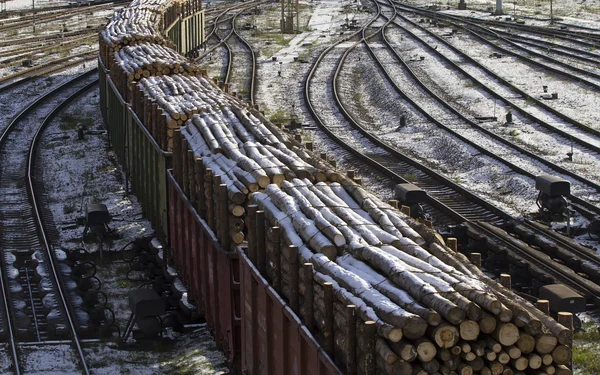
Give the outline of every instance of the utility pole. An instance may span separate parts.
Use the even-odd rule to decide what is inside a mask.
[[[36,31],[35,23],[36,25],[35,10],[35,0],[32,0],[33,16],[33,31],[34,35]]]
[[[553,24],[553,2],[554,1],[550,0],[550,16],[551,18],[550,23]]]

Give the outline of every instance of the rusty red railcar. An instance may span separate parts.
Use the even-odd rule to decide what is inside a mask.
[[[168,188],[170,247],[174,265],[189,288],[189,297],[204,315],[208,326],[215,336],[218,347],[226,352],[231,372],[253,375],[264,374],[332,375],[341,373],[293,311],[261,275],[241,249],[235,252],[227,252],[220,244],[215,234],[194,208],[169,170],[167,174]]]

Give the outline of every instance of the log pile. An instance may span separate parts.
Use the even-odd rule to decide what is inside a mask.
[[[243,120],[235,114],[248,115],[238,108],[221,107],[221,109],[208,108],[192,117],[181,130],[176,130],[173,162],[176,179],[227,249],[247,241],[249,257],[319,340],[326,352],[347,372],[391,374],[510,374],[524,372],[569,374],[571,332],[567,329],[485,276],[458,254],[424,234],[423,227],[410,220],[392,204],[384,203],[352,181],[336,175],[337,183],[327,179],[323,169],[313,167],[305,177],[291,167],[296,161],[306,163],[299,152],[294,152],[254,116]],[[263,154],[263,150],[282,150],[285,146],[285,155],[294,155],[281,166],[266,163],[276,160]],[[316,175],[325,176],[324,181],[317,180]],[[280,176],[275,172],[287,168]]]
[[[180,73],[197,74],[197,68],[193,67],[172,49],[173,45],[170,41],[164,38],[161,32],[164,28],[164,17],[179,17],[181,9],[194,9],[198,4],[186,5],[183,1],[149,0],[136,0],[114,16],[100,33],[99,38],[99,54],[114,83],[124,100],[129,101],[129,82],[153,75]]]
[[[159,31],[162,15],[161,10],[165,7],[167,2],[162,5],[155,4],[147,1],[138,1],[136,6],[130,6],[115,14],[108,24],[104,27],[99,36],[100,56],[110,70],[111,56],[125,46],[137,44],[143,42],[149,42],[159,44],[165,44],[166,42]],[[147,6],[142,3],[149,3]]]
[[[341,367],[350,371],[353,366],[366,373],[401,374],[455,373],[464,374],[554,373],[569,374],[571,332],[534,307],[459,260],[450,249],[435,244],[431,253],[417,243],[422,238],[394,225],[392,217],[402,215],[397,211],[377,212],[368,194],[354,184],[314,184],[307,180],[284,181],[280,187],[271,184],[263,193],[254,193],[251,200],[264,214],[267,233],[277,227],[279,249],[273,249],[272,236],[249,238],[249,256],[260,266],[262,257],[266,257],[264,273],[278,289],[313,332],[317,332],[325,349]],[[367,347],[360,335],[368,321],[374,325],[374,347]],[[347,324],[354,318],[360,322],[355,326]],[[337,231],[342,233],[344,241],[336,239]],[[442,255],[443,260],[433,256],[432,252]],[[279,252],[279,265],[273,254]],[[259,255],[261,247],[266,255]],[[355,356],[348,358],[349,351]]]
[[[172,49],[159,44],[149,43],[140,43],[140,44],[125,47],[114,54],[115,59],[119,67],[124,71],[127,76],[128,81],[138,80],[145,77],[167,75],[180,73],[188,75],[190,74],[194,75],[199,73],[200,69],[196,66],[191,64],[182,56]]]

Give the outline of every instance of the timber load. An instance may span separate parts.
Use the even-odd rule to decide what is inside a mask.
[[[547,314],[488,277],[453,247],[449,247],[428,228],[399,211],[396,201],[384,202],[361,186],[360,179],[349,173],[347,178],[312,152],[312,142],[301,144],[302,137],[287,135],[238,99],[225,93],[205,77],[195,75],[174,52],[158,43],[159,33],[153,34],[155,41],[132,42],[125,32],[111,25],[121,36],[114,45],[104,42],[116,67],[110,71],[120,72],[121,84],[115,84],[127,101],[131,100],[133,110],[162,148],[172,152],[173,175],[191,204],[214,231],[222,246],[229,252],[244,247],[252,263],[302,321],[337,365],[348,374],[538,374],[570,375],[572,332],[567,316],[561,325]],[[146,15],[160,8],[144,8],[146,25],[155,32],[161,21]],[[137,6],[162,4],[154,0],[133,2]],[[154,56],[142,56],[152,44],[160,46],[149,52]]]
[[[247,242],[249,258],[287,301],[340,367],[364,373],[399,374],[511,374],[529,370],[538,373],[570,373],[567,367],[571,359],[571,331],[486,276],[462,256],[444,245],[424,227],[399,211],[395,202],[385,203],[350,179],[327,173],[327,168],[307,149],[302,150],[297,143],[220,91],[204,78],[202,87],[196,86],[198,113],[192,113],[183,127],[174,130],[173,163],[175,177],[200,214],[218,234],[222,243],[228,250]]]
[[[178,15],[179,1],[147,0],[135,0],[127,7],[118,13],[116,13],[100,33],[99,53],[106,65],[107,69],[111,70],[112,55],[127,46],[132,46],[141,43],[151,43],[170,46],[171,44],[168,40],[163,37],[161,31],[164,27],[164,19],[165,15]]]

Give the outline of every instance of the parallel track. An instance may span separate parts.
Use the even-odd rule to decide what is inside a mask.
[[[223,68],[223,83],[229,84],[232,76],[234,53],[232,47],[228,41],[232,38],[236,38],[245,50],[247,48],[250,59],[249,68],[249,72],[246,76],[247,86],[246,90],[248,101],[254,106],[256,66],[256,55],[250,44],[240,35],[236,27],[236,20],[243,12],[261,5],[264,1],[259,2],[241,7],[234,7],[226,9],[215,17],[211,31],[207,36],[206,40],[216,39],[217,41],[215,45],[211,47],[204,53],[195,60],[200,61],[221,46],[225,49],[227,55],[226,59],[227,61]],[[218,31],[218,24],[229,23],[226,30],[227,34],[223,35]],[[224,15],[233,10],[239,10],[236,14],[227,18],[221,19]]]
[[[350,126],[348,133],[353,129],[358,130],[365,139],[360,142],[365,149],[378,149],[375,153],[363,153],[354,146],[343,140],[344,135],[338,128],[334,129],[328,126],[315,108],[311,95],[311,84],[319,65],[328,53],[332,51],[337,45],[350,40],[358,35],[380,16],[380,12],[364,28],[337,42],[325,50],[314,63],[304,83],[304,96],[308,109],[317,125],[333,140],[361,162],[383,173],[397,183],[408,182],[403,176],[409,174],[414,175],[416,179],[410,181],[426,189],[430,195],[425,209],[442,224],[453,224],[469,220],[480,220],[500,224],[509,215],[494,207],[457,184],[447,179],[425,166],[386,144],[359,125],[341,104],[336,84],[332,84],[333,95],[337,106]],[[336,81],[345,57],[341,56],[332,81]],[[345,54],[349,53],[351,49],[348,49]]]
[[[36,25],[39,24],[58,21],[63,21],[78,15],[110,9],[114,7],[114,3],[110,3],[106,4],[94,5],[81,8],[77,8],[75,9],[71,8],[63,10],[39,14],[36,14],[35,19]],[[33,15],[16,18],[17,19],[0,22],[0,32],[6,32],[31,26],[34,19]]]
[[[556,171],[596,190],[600,192],[600,184],[597,183],[546,160],[543,156],[540,156],[482,127],[468,119],[459,112],[453,108],[451,104],[438,97],[437,100],[446,108],[483,133],[488,137],[523,154],[532,159]],[[460,73],[471,79],[488,92],[501,100],[510,104],[513,109],[527,116],[527,111],[522,109],[514,102],[486,87],[484,83],[478,80],[472,75],[468,73],[455,62],[449,59],[423,39],[418,37],[394,21],[392,25],[399,28],[413,36],[417,41],[425,46],[430,51],[440,57],[447,63]],[[557,133],[557,134],[566,138],[565,143],[571,140],[585,150],[586,148],[590,153],[600,154],[600,147],[582,140],[578,138],[574,138],[569,134],[542,120],[533,118],[538,124]],[[502,82],[502,78],[496,75],[463,53],[453,48],[441,38],[438,37],[435,39],[446,44],[451,49],[467,61],[477,67],[484,71],[495,79]],[[586,210],[600,214],[600,208],[572,194],[569,199]],[[481,152],[506,164],[504,160],[491,152],[475,145]],[[511,169],[515,170],[531,178],[535,178],[534,174],[530,173],[517,166],[511,165]],[[419,85],[431,95],[435,96],[431,90],[427,89],[413,73],[413,78],[421,84]],[[413,23],[400,15],[397,15],[414,26],[427,32],[427,30]],[[589,127],[585,126],[586,130],[592,132]],[[386,45],[391,48],[390,44],[386,40]],[[401,60],[397,53],[394,50],[394,54]],[[463,141],[473,144],[468,140],[462,139]],[[506,86],[511,86],[507,81]],[[453,135],[462,138],[455,133]]]

